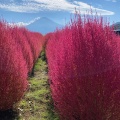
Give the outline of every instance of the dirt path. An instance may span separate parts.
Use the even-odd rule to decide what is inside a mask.
[[[53,103],[51,98],[49,85],[48,81],[47,68],[47,63],[40,58],[39,57],[38,61],[35,66],[34,73],[34,77],[30,77],[29,80],[29,89],[26,93],[21,101],[17,104],[16,105],[14,110],[14,112],[12,108],[12,110],[8,110],[7,112],[0,113],[0,120],[59,120],[57,116],[54,111]],[[3,113],[5,114],[4,116]],[[2,118],[1,116],[2,115]]]

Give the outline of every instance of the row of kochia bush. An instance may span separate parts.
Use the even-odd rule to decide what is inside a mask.
[[[0,110],[5,110],[10,108],[14,105],[13,104],[20,100],[27,88],[28,84],[27,77],[28,79],[28,73],[29,75],[32,71],[32,69],[39,55],[42,48],[42,40],[41,42],[42,35],[39,33],[37,33],[31,32],[24,28],[13,27],[9,26],[5,22],[1,21],[0,24]]]
[[[80,15],[76,15],[74,19],[70,21],[72,22],[61,30],[58,30],[51,35],[49,40],[48,40],[46,49],[48,65],[49,75],[49,81],[54,102],[55,107],[60,116],[60,120],[120,120],[120,37],[116,36],[110,28],[108,23],[103,20],[102,17],[95,16],[95,17],[89,15],[84,16],[84,20]]]

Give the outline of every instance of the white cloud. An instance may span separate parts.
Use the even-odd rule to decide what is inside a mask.
[[[25,12],[30,13],[42,11],[48,10],[51,11],[66,11],[72,13],[75,11],[75,8],[79,10],[80,10],[80,12],[85,14],[87,10],[88,11],[89,11],[91,7],[94,13],[94,10],[96,10],[98,14],[105,15],[113,15],[114,13],[114,12],[102,9],[96,8],[87,4],[88,3],[80,2],[79,2],[75,0],[72,1],[74,2],[69,2],[66,0],[58,0],[60,1],[54,0],[22,0],[22,2],[18,4],[18,3],[13,2],[8,4],[0,4],[0,8],[5,9],[10,11],[21,12]],[[114,1],[116,0],[111,0]]]
[[[34,4],[30,5],[29,3],[25,3],[17,5],[18,4],[12,3],[10,4],[0,4],[0,8],[10,11],[19,12],[24,12],[31,13],[39,11],[37,10],[35,5]]]
[[[12,23],[8,23],[8,25],[14,27],[14,26],[23,27],[27,26],[33,23],[41,18],[42,17],[38,17],[26,23],[22,22]]]

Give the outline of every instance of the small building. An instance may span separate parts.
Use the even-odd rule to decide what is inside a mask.
[[[113,31],[118,35],[120,35],[120,29],[116,29],[116,30]]]

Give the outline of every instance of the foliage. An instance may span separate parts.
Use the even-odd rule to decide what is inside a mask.
[[[28,82],[27,80],[28,76],[28,72],[29,74],[32,70],[32,68],[38,58],[40,52],[42,48],[42,43],[41,41],[42,35],[38,33],[31,32],[24,28],[13,27],[7,26],[9,25],[5,22],[4,21],[0,21],[0,110],[5,110],[11,108],[12,108],[13,104],[17,102],[21,99],[27,88]]]
[[[68,26],[61,30],[57,30],[54,34],[52,34],[47,44],[47,50],[46,50],[48,62],[49,78],[50,87],[52,92],[52,97],[54,101],[54,104],[62,120],[119,120],[120,118],[120,71],[119,49],[119,45],[117,41],[120,40],[112,31],[107,23],[103,21],[102,17],[94,16],[96,17],[90,16],[85,16],[83,21],[80,15],[76,15],[75,17]]]
[[[21,51],[19,46],[17,46],[15,42],[10,33],[10,32],[5,25],[6,24],[0,23],[0,110],[3,110],[11,108],[13,104],[19,100],[20,100],[24,93],[27,87],[27,67]]]
[[[20,101],[20,103],[18,107],[19,113],[19,119],[21,120],[25,119],[32,120],[58,120],[58,118],[56,114],[54,113],[54,109],[53,104],[50,93],[50,89],[49,86],[47,73],[45,72],[47,68],[47,65],[45,61],[40,58],[39,58],[36,63],[35,66],[35,76],[31,78],[30,78],[29,82],[30,86],[29,91],[25,94],[24,98]]]

